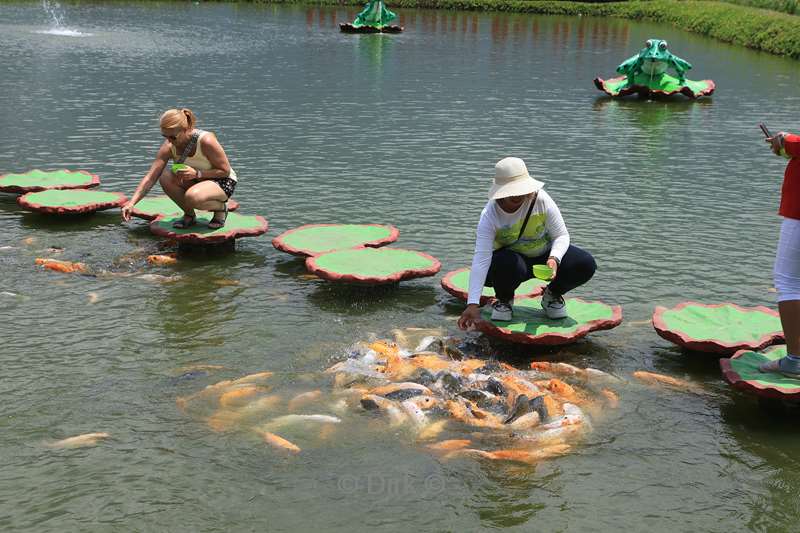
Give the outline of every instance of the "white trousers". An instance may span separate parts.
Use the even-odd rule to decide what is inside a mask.
[[[784,218],[781,227],[774,267],[774,284],[778,294],[778,302],[793,300],[800,300],[800,220]]]

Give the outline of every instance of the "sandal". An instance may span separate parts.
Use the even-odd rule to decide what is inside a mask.
[[[185,229],[190,227],[196,224],[196,215],[188,215],[184,214],[182,218],[172,224],[172,227],[178,229]]]
[[[211,229],[219,229],[225,226],[226,221],[228,214],[228,208],[227,201],[224,205],[224,209],[220,211],[214,211],[214,214],[211,220],[209,221],[208,226]],[[223,213],[221,217],[217,217],[219,213]]]
[[[784,358],[779,359],[767,362],[759,366],[759,370],[764,373],[778,373],[783,375],[783,376],[795,379],[800,379],[800,372],[793,371],[796,369],[788,368],[787,369]]]

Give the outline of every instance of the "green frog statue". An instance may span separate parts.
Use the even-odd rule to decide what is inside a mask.
[[[617,67],[616,71],[623,76],[606,80],[597,77],[594,81],[597,88],[612,96],[626,96],[632,93],[647,97],[654,96],[666,96],[679,93],[691,98],[711,95],[716,87],[712,80],[693,81],[686,79],[685,74],[692,66],[689,62],[671,53],[665,40],[657,39],[648,39],[645,43],[645,47]],[[677,78],[667,72],[670,68],[676,72]]]

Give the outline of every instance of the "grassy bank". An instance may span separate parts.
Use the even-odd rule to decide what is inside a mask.
[[[389,7],[423,8],[519,12],[547,14],[608,16],[665,23],[688,31],[705,35],[724,41],[775,54],[800,59],[800,17],[793,15],[727,3],[689,0],[636,0],[606,3],[538,0],[387,0]],[[342,3],[360,5],[366,2],[359,0],[286,0],[288,4],[295,1],[319,4],[342,5]]]

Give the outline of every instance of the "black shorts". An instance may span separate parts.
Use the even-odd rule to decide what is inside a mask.
[[[223,178],[213,179],[214,182],[217,183],[227,196],[229,199],[233,194],[237,183],[235,179],[227,178]]]

